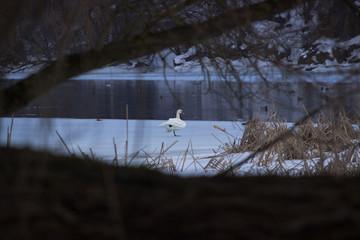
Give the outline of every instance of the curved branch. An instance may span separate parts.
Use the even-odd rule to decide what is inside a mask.
[[[296,0],[269,0],[264,2],[259,3],[240,8],[201,23],[192,24],[181,26],[165,31],[142,35],[109,44],[99,49],[93,49],[82,53],[65,56],[47,67],[23,80],[11,87],[1,91],[2,101],[2,110],[1,115],[6,115],[16,110],[25,105],[31,100],[45,93],[57,85],[62,83],[72,77],[82,74],[91,70],[103,67],[115,61],[124,61],[134,59],[146,55],[155,53],[167,48],[181,44],[195,44],[207,39],[218,36],[239,26],[245,25],[253,22],[267,19],[277,14],[293,8],[304,2]]]

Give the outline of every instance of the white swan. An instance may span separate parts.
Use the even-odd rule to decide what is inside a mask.
[[[173,131],[175,137],[176,136],[177,136],[175,132],[176,130],[180,130],[186,127],[186,123],[182,120],[180,118],[180,114],[183,114],[183,110],[179,109],[176,113],[176,118],[169,118],[169,120],[165,122],[160,124],[159,126],[165,128],[167,133]]]

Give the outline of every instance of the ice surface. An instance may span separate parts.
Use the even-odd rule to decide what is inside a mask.
[[[58,119],[22,118],[14,118],[13,131],[11,141],[11,146],[20,148],[25,147],[29,147],[38,150],[46,150],[61,154],[68,154],[59,137],[57,136],[56,131],[59,133],[69,147],[75,151],[78,156],[81,156],[77,146],[90,155],[90,147],[97,157],[109,161],[114,159],[114,149],[113,138],[116,144],[119,158],[123,157],[125,152],[126,132],[126,120],[105,119],[101,121],[97,121],[94,119]],[[217,150],[222,141],[227,141],[227,134],[215,129],[214,125],[219,126],[235,136],[239,136],[241,133],[238,126],[233,122],[199,121],[186,121],[187,127],[182,130],[177,132],[178,137],[174,137],[173,133],[166,133],[164,129],[158,126],[163,120],[128,120],[129,149],[129,153],[133,153],[139,150],[144,149],[138,154],[145,156],[144,152],[156,154],[160,149],[164,142],[164,148],[166,148],[175,142],[177,143],[166,152],[167,156],[177,158],[184,153],[190,143],[189,149],[193,151],[195,155],[207,156],[214,155],[213,149]],[[6,144],[6,128],[10,126],[11,118],[0,118],[1,134],[0,141],[2,146]]]
[[[210,162],[223,164],[222,170],[233,164],[244,161],[250,152],[220,155],[219,146],[223,147],[225,143],[232,143],[235,138],[241,139],[245,127],[239,122],[201,121],[187,121],[187,127],[176,133],[181,136],[176,137],[171,133],[165,133],[164,129],[157,126],[164,120],[128,120],[129,142],[129,154],[139,151],[137,157],[132,161],[132,165],[146,164],[146,159],[155,159],[161,151],[167,150],[161,158],[161,162],[171,159],[177,170],[161,169],[165,172],[185,176],[213,176],[221,169],[217,167],[211,168],[205,168]],[[97,158],[112,163],[115,156],[114,147],[115,142],[120,163],[124,166],[124,161],[126,137],[126,120],[118,120],[106,119],[99,121],[92,119],[51,119],[29,118],[15,118],[10,146],[17,148],[28,147],[37,150],[50,151],[55,154],[69,155],[56,132],[60,134],[68,146],[77,156],[81,156],[80,149],[91,157],[90,147]],[[280,163],[277,159],[266,165],[258,164],[257,156],[242,165],[237,174],[242,175],[258,175],[270,173],[285,172],[290,175],[298,176],[299,172],[304,171],[306,165],[311,167],[319,160],[315,158],[308,160],[287,160]],[[6,145],[6,130],[11,122],[11,118],[0,118],[0,145]],[[324,166],[331,160],[327,159]]]

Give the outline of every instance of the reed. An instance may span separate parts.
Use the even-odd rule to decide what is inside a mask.
[[[239,126],[239,130],[243,132],[242,137],[238,138],[229,135],[229,141],[224,143],[219,148],[223,151],[209,161],[209,164],[205,167],[222,171],[229,168],[228,166],[237,159],[229,160],[229,156],[236,158],[245,154],[260,152],[257,156],[252,158],[247,167],[243,167],[241,171],[245,171],[244,176],[253,175],[256,171],[256,175],[306,176],[323,175],[343,175],[350,176],[358,174],[359,159],[360,131],[359,123],[353,124],[352,120],[348,117],[344,109],[340,109],[336,115],[333,113],[321,113],[314,122],[309,118],[294,128],[289,128],[290,124],[283,120],[275,113],[269,115],[266,121],[262,121],[258,118],[254,118],[246,124],[245,128]],[[285,134],[287,136],[272,144],[271,143],[276,139]],[[270,147],[263,151],[261,149],[264,145],[268,143]],[[215,129],[228,133],[219,127]]]
[[[60,139],[64,146],[68,152],[70,156],[71,157],[75,157],[76,155],[74,151],[72,153],[71,151],[66,143],[62,137],[58,132],[57,130],[56,133]]]
[[[128,104],[126,104],[126,139],[125,154],[125,163],[127,166],[128,162]]]
[[[10,126],[10,127],[7,128],[7,148],[10,148],[11,144],[11,140],[13,128],[14,120],[14,115],[12,115]]]
[[[113,163],[115,166],[119,166],[118,156],[117,151],[117,146],[115,142],[115,138],[113,138],[113,142],[115,155],[113,162]],[[126,164],[127,156],[126,154],[125,160],[125,164]]]

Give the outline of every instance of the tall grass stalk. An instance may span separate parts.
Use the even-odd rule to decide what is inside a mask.
[[[113,136],[113,141],[115,156],[113,162],[115,166],[119,166],[118,157],[117,151],[117,147],[115,142],[115,138]]]
[[[125,154],[125,165],[127,165],[128,157],[128,104],[126,104],[126,139]]]
[[[56,133],[65,147],[71,157],[75,156],[75,154],[71,152],[69,148],[64,140],[58,132],[57,130]]]
[[[10,129],[8,126],[7,131],[7,148],[10,148],[11,144],[11,140],[13,128],[14,119],[14,115],[13,114],[11,120]]]
[[[183,159],[182,163],[181,172],[183,172],[186,160],[187,155],[189,150],[189,148],[191,141],[190,141],[188,145],[186,150],[182,159]]]

